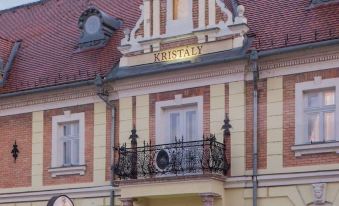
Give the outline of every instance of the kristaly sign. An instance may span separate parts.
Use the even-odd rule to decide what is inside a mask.
[[[196,45],[192,46],[189,46],[177,48],[169,50],[162,51],[154,54],[154,63],[162,62],[173,61],[177,60],[186,59],[201,55],[202,53],[202,45]]]

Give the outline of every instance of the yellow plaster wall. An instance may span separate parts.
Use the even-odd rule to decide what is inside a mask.
[[[313,202],[313,187],[311,183],[306,185],[285,186],[281,187],[267,187],[259,188],[258,193],[258,206],[302,206],[311,205]],[[225,192],[223,203],[224,206],[252,206],[252,189],[226,189]],[[339,183],[328,183],[326,187],[326,201],[330,203],[334,206],[339,205]],[[321,182],[321,180],[318,181]]]
[[[119,127],[119,143],[122,144],[127,143],[127,146],[130,146],[130,142],[129,137],[131,134],[131,130],[133,126],[132,113],[133,112],[132,109],[133,105],[132,104],[132,97],[124,97],[119,100],[119,120],[120,118]]]
[[[140,146],[142,146],[144,141],[146,141],[146,144],[149,140],[149,95],[144,95],[140,96],[137,96],[136,99],[136,126],[138,137],[139,135],[138,144]]]
[[[106,104],[103,102],[99,102],[94,104],[94,146],[93,144],[94,150],[94,156],[93,158],[94,162],[93,181],[96,183],[104,183],[105,181],[106,160]]]
[[[74,204],[74,206],[109,206],[110,204],[110,198],[84,198],[80,199],[75,199],[73,200]]]
[[[245,116],[245,81],[239,81],[237,82],[233,82],[229,84],[229,116],[231,120],[232,129],[231,130],[231,146],[232,150],[231,151],[231,176],[238,176],[245,174],[245,124],[246,123]]]
[[[274,78],[268,78],[267,81],[267,170],[273,172],[279,172],[283,167],[283,81],[282,77],[276,77]]]
[[[196,180],[186,181],[180,180],[172,182],[152,183],[139,184],[131,185],[126,185],[120,186],[121,192],[121,198],[131,198],[150,197],[173,196],[186,196],[199,194],[204,193],[208,193],[217,194],[222,197],[224,193],[224,182],[219,180],[209,179],[203,179],[201,180]]]
[[[102,197],[98,198],[78,198],[80,199],[71,198],[74,204],[74,206],[109,206],[110,204],[110,198],[108,197]],[[4,204],[0,204],[0,206],[46,206],[48,201],[41,201],[37,202],[30,202],[16,203]]]
[[[223,120],[225,119],[225,85],[223,84],[219,84],[217,85],[211,85],[210,88],[210,133],[215,134],[218,141],[222,143],[223,141],[223,132],[221,128],[223,124]]]
[[[140,203],[140,206],[202,206],[202,202],[200,197],[196,196],[191,196],[193,197],[182,197],[168,198],[164,198],[152,199],[144,201],[142,205]],[[221,204],[215,204],[215,206],[219,206]]]
[[[43,115],[43,111],[38,111],[40,112],[33,112],[32,115],[32,172],[31,170],[32,178],[32,187],[38,187],[42,186],[43,180],[43,128],[44,122]]]

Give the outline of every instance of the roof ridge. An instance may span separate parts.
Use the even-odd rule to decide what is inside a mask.
[[[11,12],[12,11],[16,11],[16,10],[29,7],[43,4],[51,0],[40,0],[33,2],[24,4],[22,5],[17,6],[2,10],[0,10],[0,15],[4,14],[5,13]]]

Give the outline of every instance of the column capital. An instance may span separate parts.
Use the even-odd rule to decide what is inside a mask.
[[[120,198],[120,200],[122,204],[122,206],[133,206],[133,203],[134,199],[132,198]]]
[[[203,206],[213,206],[214,204],[214,200],[217,196],[218,197],[220,196],[214,193],[202,193],[200,194],[203,204]]]

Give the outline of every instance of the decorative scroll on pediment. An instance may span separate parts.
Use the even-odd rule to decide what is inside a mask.
[[[150,1],[145,0],[140,7],[141,13],[138,20],[133,28],[128,28],[124,30],[125,37],[121,41],[121,45],[119,49],[122,54],[130,56],[161,51],[161,44],[177,41],[181,39],[193,37],[197,39],[197,44],[200,44],[233,38],[235,47],[241,47],[244,39],[244,35],[248,32],[247,20],[244,15],[245,9],[241,4],[237,8],[237,15],[233,19],[233,14],[227,7],[223,0],[199,0],[195,1],[189,0],[167,0],[165,4],[157,0]],[[226,16],[225,20],[216,20],[219,15]],[[189,12],[185,14],[177,13],[179,12]],[[176,11],[177,6],[180,10]],[[186,7],[182,9],[180,6]],[[162,17],[166,17],[165,21]],[[160,13],[165,11],[165,14]],[[192,4],[199,4],[194,6]],[[165,10],[162,8],[166,6]]]

